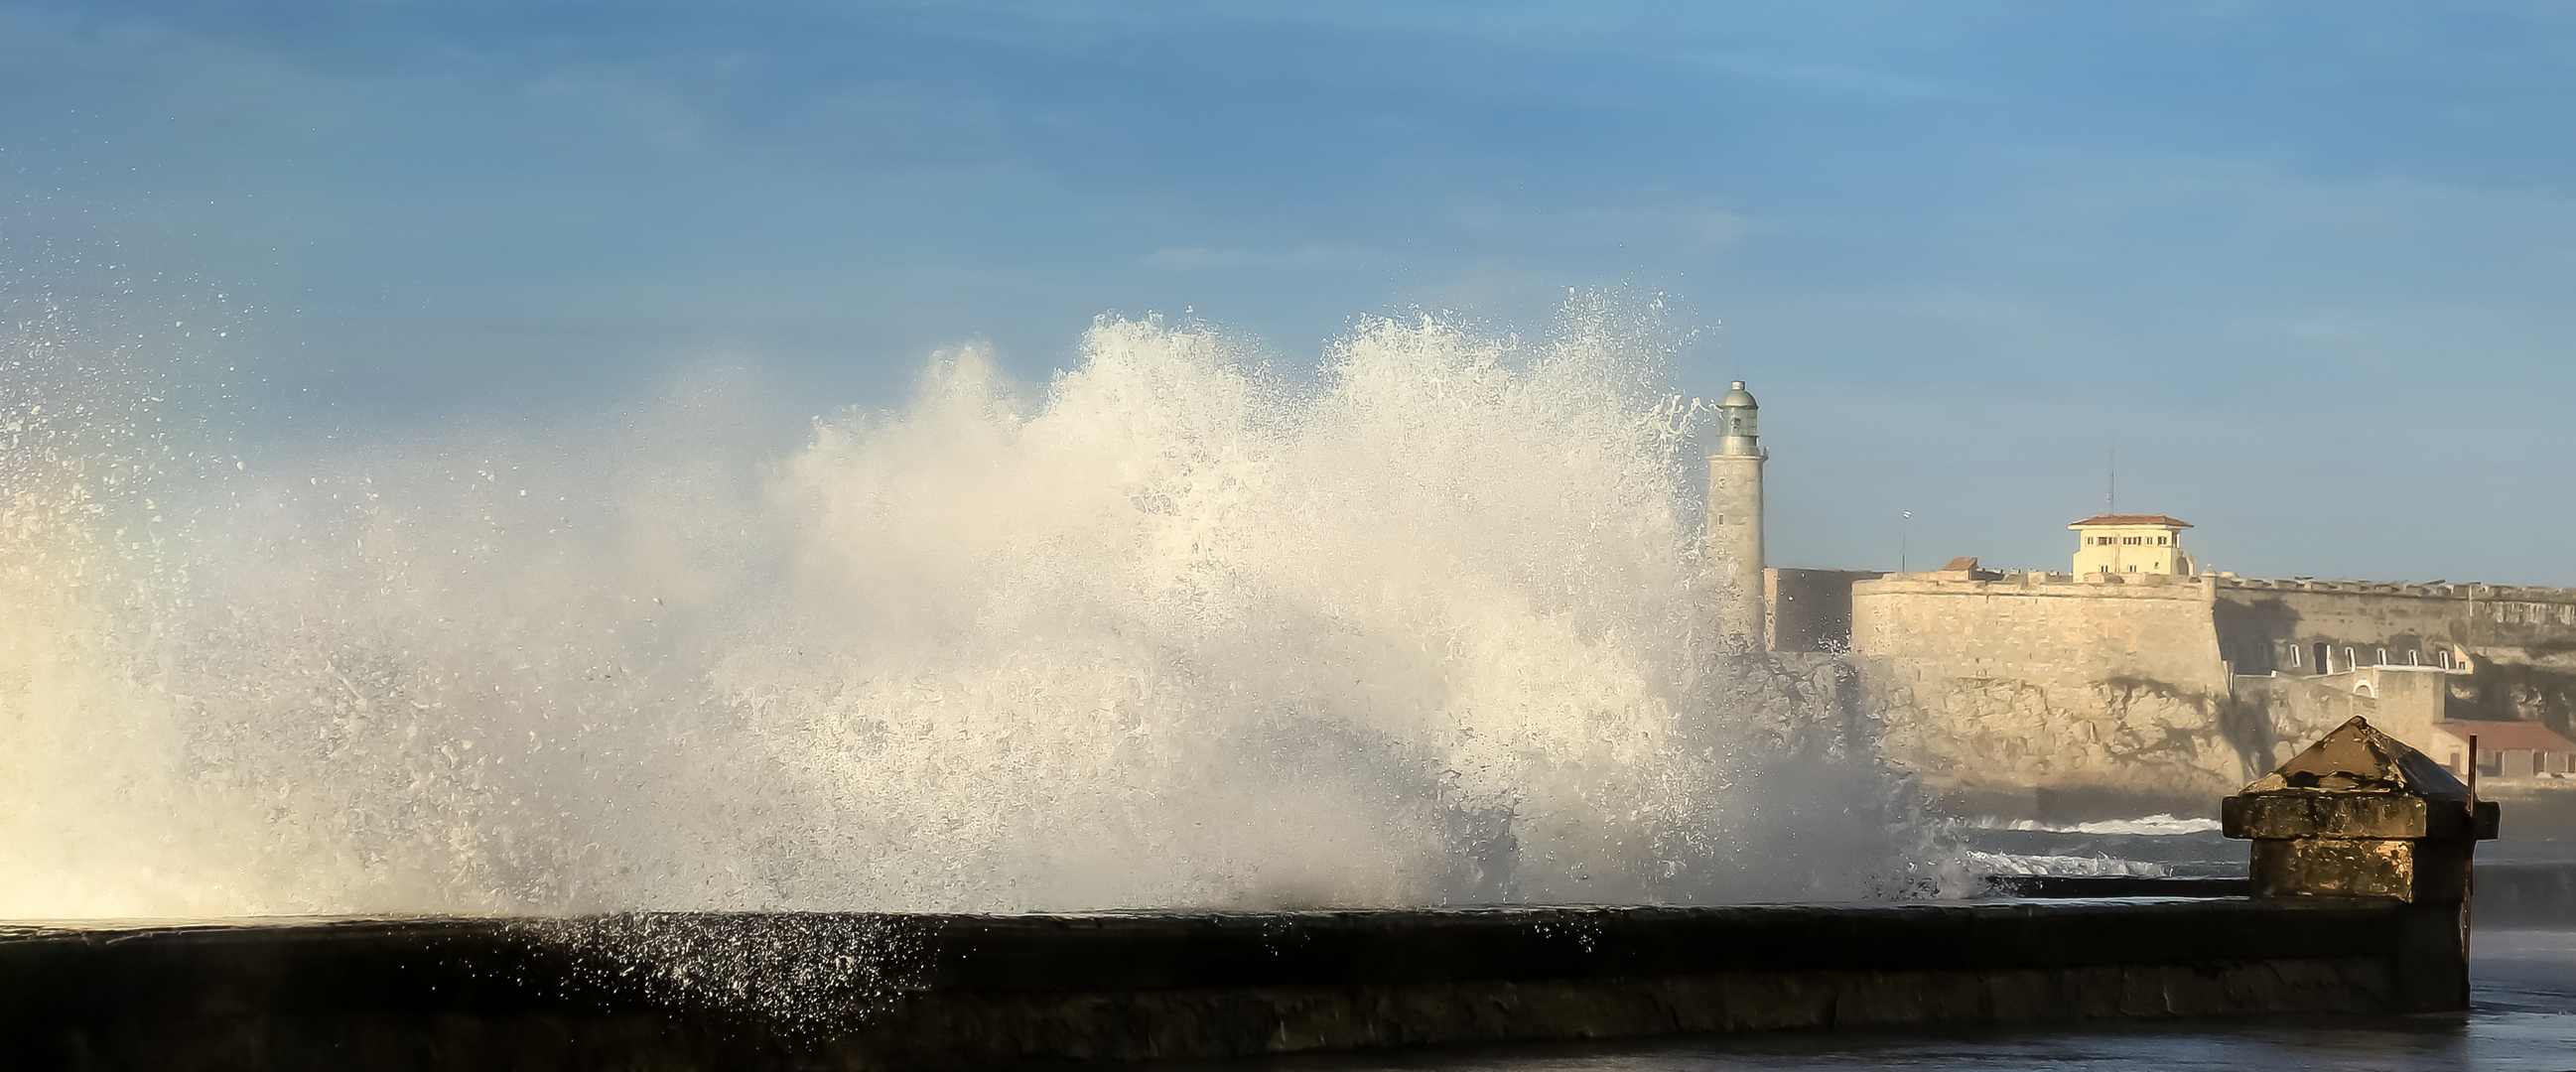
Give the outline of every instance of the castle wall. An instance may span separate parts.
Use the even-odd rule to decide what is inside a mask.
[[[1852,630],[1852,584],[1885,575],[1875,571],[1795,569],[1765,569],[1765,604],[1768,612],[1767,649],[1777,652],[1837,652],[1850,649]]]
[[[2364,667],[2327,675],[2261,674],[2232,676],[2231,689],[2236,725],[2254,763],[2268,769],[2354,716],[2366,717],[2373,727],[2431,755],[2434,745],[2433,725],[2444,717],[2450,680],[2464,675],[2432,667]]]
[[[1959,795],[2090,792],[2124,801],[2123,806],[2201,813],[2210,799],[2244,784],[2251,761],[2269,761],[2270,728],[2241,726],[2213,624],[2214,579],[2132,577],[2120,582],[2079,582],[2065,575],[2013,574],[1998,580],[1939,580],[1902,575],[1854,584],[1853,642],[1870,700],[1886,713],[1890,755],[1917,772],[1931,788]]]
[[[2446,719],[2535,720],[2565,735],[2576,712],[2576,592],[2552,589],[2140,577],[2085,581],[2073,575],[2022,573],[1991,580],[1909,574],[1854,584],[1852,642],[1868,701],[1886,713],[1890,752],[1934,788],[1962,798],[2091,792],[2147,809],[2163,798],[2182,808],[2256,777],[2301,746],[2356,714],[2419,748],[2431,747],[2433,723]]]
[[[2446,718],[2539,721],[2565,736],[2576,727],[2576,590],[2478,585],[2415,585],[2338,582],[2239,580],[2220,580],[2213,608],[2222,650],[2236,671],[2311,675],[2377,665],[2444,665],[2444,658],[2476,667],[2475,676],[2450,678]],[[2318,646],[2323,645],[2332,662],[2320,668]]]

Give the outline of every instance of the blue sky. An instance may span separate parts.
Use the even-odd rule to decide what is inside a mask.
[[[1539,331],[1569,286],[1670,293],[1695,339],[1681,372],[1693,394],[1748,378],[1764,400],[1778,562],[1893,567],[1902,509],[1917,560],[1975,553],[1996,564],[2063,563],[2068,521],[2100,505],[2105,451],[2120,451],[2122,507],[2188,517],[2205,559],[2243,573],[2576,584],[2576,421],[2576,165],[2576,7],[2530,3],[1034,4],[179,2],[0,3],[0,243],[12,286],[97,291],[138,273],[174,301],[247,306],[221,345],[261,369],[258,433],[276,438],[573,413],[613,404],[697,362],[747,360],[802,403],[892,405],[928,350],[983,337],[1024,377],[1065,364],[1095,314],[1194,311],[1306,364],[1357,315],[1430,307]]]

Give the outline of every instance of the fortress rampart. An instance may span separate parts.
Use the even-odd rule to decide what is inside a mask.
[[[1991,580],[1903,574],[1854,584],[1851,649],[1861,672],[1865,702],[1885,715],[1890,753],[1974,811],[2029,812],[2041,791],[2138,800],[2145,806],[2194,797],[2203,800],[2245,781],[2246,764],[2228,738],[2230,684],[2212,622],[2213,585],[2165,576],[2143,584],[2079,583],[2070,576],[2020,572]]]
[[[1894,575],[1853,584],[1851,649],[1868,703],[1885,714],[1890,751],[1969,809],[2021,813],[2049,799],[2091,800],[2099,810],[2190,808],[2189,799],[2267,771],[2294,748],[2357,714],[2437,756],[2437,726],[2451,720],[2537,723],[2565,735],[2576,712],[2576,590],[2506,586],[2255,580],[2219,576],[2083,575],[2035,572]]]
[[[2507,654],[2514,661],[2532,661],[2576,649],[2576,590],[2508,586],[2217,579],[2218,625],[2230,662],[2240,672],[2319,671],[2321,654],[2331,669],[2380,664],[2450,665],[2480,650]]]
[[[1990,814],[2205,812],[2207,801],[2271,769],[2295,748],[2358,715],[2464,775],[2468,736],[2484,732],[2492,746],[2490,777],[2576,777],[2576,658],[2576,589],[2470,584],[2245,579],[2206,570],[2185,544],[2191,523],[2167,515],[2106,513],[2068,524],[2078,544],[2069,571],[1983,571],[1971,557],[1929,573],[1773,568],[1764,560],[1762,470],[1769,451],[1757,444],[1754,399],[1739,380],[1721,403],[1718,448],[1710,455],[1708,548],[1714,632],[1735,649],[1849,660],[1860,706],[1883,719],[1887,752],[1961,807]]]

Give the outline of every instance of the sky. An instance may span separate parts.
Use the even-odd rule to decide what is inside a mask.
[[[1201,316],[1306,366],[1362,316],[1445,310],[1497,329],[1541,334],[1570,288],[1664,297],[1682,335],[1681,389],[1710,398],[1744,378],[1762,399],[1775,565],[1886,568],[1976,554],[1991,566],[2065,565],[2071,520],[2100,511],[2115,456],[2121,510],[2182,516],[2205,563],[2243,574],[2576,585],[2576,363],[2576,8],[2565,4],[1939,3],[817,3],[0,0],[0,290],[192,310],[230,328],[204,345],[256,369],[245,406],[266,442],[547,418],[609,406],[707,362],[745,364],[804,404],[892,406],[934,349],[985,339],[1013,374],[1042,384],[1099,314]]]

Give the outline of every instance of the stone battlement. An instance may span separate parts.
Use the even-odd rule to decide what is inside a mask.
[[[1897,573],[1855,583],[1854,592],[1944,595],[1973,594],[2003,594],[2098,598],[2206,599],[2206,579],[2152,574],[2129,575],[2045,573],[2037,571],[2008,571],[1974,576],[1945,572]]]
[[[2576,589],[2517,586],[1962,569],[1892,575],[1851,585],[1851,646],[1875,705],[1889,714],[1891,747],[1930,784],[1962,792],[2087,789],[2172,795],[2174,808],[2271,765],[2291,746],[2359,713],[2419,747],[2433,747],[2432,726],[2447,719],[2527,721],[2566,735],[2576,711]]]
[[[2515,601],[2576,605],[2576,589],[2535,586],[2496,585],[2481,583],[2430,583],[2319,580],[2309,578],[2267,579],[2220,576],[2216,582],[2223,588],[2402,596],[2424,598]]]
[[[2190,588],[2205,585],[2222,589],[2393,596],[2419,598],[2538,603],[2576,607],[2576,588],[2460,583],[2425,583],[2285,578],[2247,578],[2215,573],[2194,577],[2157,574],[2080,574],[2034,570],[2004,570],[1994,574],[1969,575],[1961,572],[1939,571],[1885,574],[1869,584],[1907,584],[1906,591],[1956,591],[2062,589],[2047,594],[2105,595],[2142,589]]]

